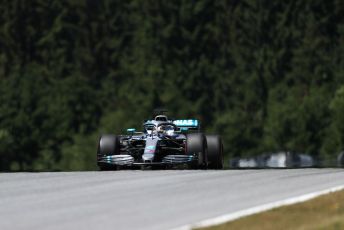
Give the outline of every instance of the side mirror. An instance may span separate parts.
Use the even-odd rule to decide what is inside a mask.
[[[135,133],[136,129],[134,128],[128,128],[127,131],[128,134],[133,135]]]
[[[189,128],[185,127],[180,127],[180,131],[182,132],[186,132],[189,131]]]

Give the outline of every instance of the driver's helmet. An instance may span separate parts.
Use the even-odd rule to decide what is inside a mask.
[[[153,134],[156,130],[156,126],[152,124],[152,126],[150,123],[149,125],[145,125],[144,128],[144,132],[148,134]]]
[[[172,135],[174,133],[175,129],[173,125],[165,124],[167,125],[162,125],[158,126],[158,132],[163,133],[168,135]]]

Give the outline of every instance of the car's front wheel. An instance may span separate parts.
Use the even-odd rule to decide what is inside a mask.
[[[203,168],[203,169],[207,168],[207,153],[206,155],[207,147],[207,143],[204,134],[200,133],[191,133],[186,136],[186,154],[194,156],[197,156],[198,161],[192,165],[192,168]]]
[[[108,135],[102,135],[99,140],[98,144],[97,155],[97,162],[98,166],[101,171],[115,170],[118,168],[117,167],[107,163],[99,161],[100,158],[106,156],[114,155],[118,155],[119,154],[119,150],[120,144],[118,136],[114,135],[110,135],[106,134]]]
[[[221,139],[220,136],[216,135],[208,135],[206,136],[207,144],[207,148],[208,160],[208,168],[211,169],[223,169],[223,144]]]

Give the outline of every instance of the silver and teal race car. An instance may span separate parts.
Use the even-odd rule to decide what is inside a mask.
[[[173,120],[169,119],[166,115],[157,115],[154,119],[145,121],[143,125],[143,132],[137,132],[133,128],[127,129],[127,135],[114,135],[110,134],[102,135],[99,139],[97,153],[97,164],[100,170],[114,170],[122,168],[162,168],[160,169],[179,167],[195,169],[223,169],[223,144],[219,135],[205,135],[200,132],[200,125],[199,121],[195,119]]]

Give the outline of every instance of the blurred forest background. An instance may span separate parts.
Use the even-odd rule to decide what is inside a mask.
[[[116,0],[1,0],[0,8],[0,170],[78,170],[95,169],[95,154],[99,133],[123,133],[128,126],[140,129],[143,120],[150,117],[154,108],[159,107],[167,108],[172,116],[178,118],[198,118],[207,132],[219,133],[223,136],[227,157],[248,156],[280,150],[290,150],[310,154],[319,159],[331,158],[344,148],[344,0],[290,0],[282,1],[260,0],[177,0],[173,1],[149,0],[120,1]]]

